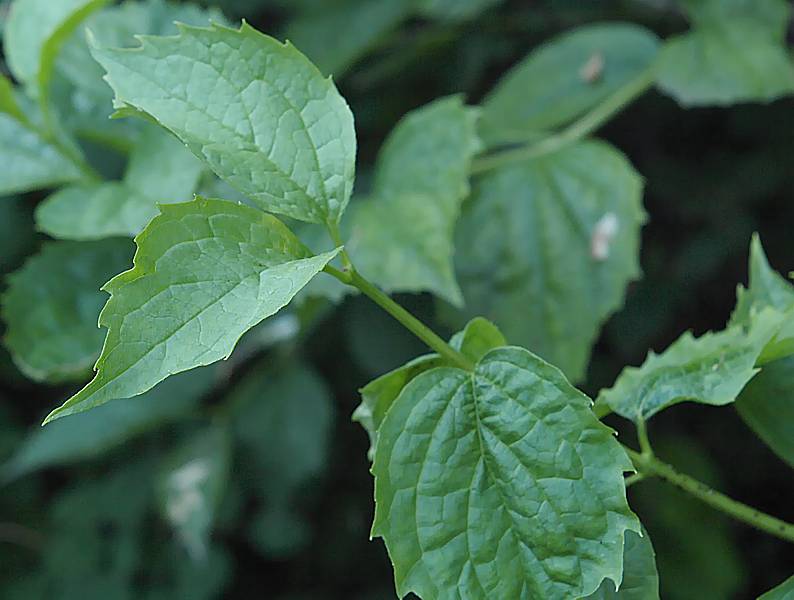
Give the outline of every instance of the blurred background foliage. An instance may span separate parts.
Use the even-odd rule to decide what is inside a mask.
[[[366,433],[350,419],[361,385],[423,352],[422,345],[367,301],[353,296],[337,303],[310,296],[247,334],[229,362],[170,378],[143,397],[115,402],[39,429],[42,417],[76,389],[98,351],[97,331],[80,340],[86,356],[69,346],[70,373],[58,372],[57,348],[44,349],[48,328],[26,330],[27,343],[36,346],[34,364],[15,363],[3,348],[0,365],[0,596],[11,599],[242,598],[375,600],[394,597],[392,575],[382,542],[367,542],[373,508]],[[684,109],[671,98],[652,90],[610,121],[598,134],[622,150],[645,180],[644,206],[650,217],[642,232],[642,278],[629,287],[624,307],[607,322],[596,344],[583,387],[590,395],[611,384],[623,365],[641,363],[648,349],[661,350],[688,328],[697,334],[724,326],[734,304],[736,283],[745,281],[750,233],[759,231],[771,264],[782,272],[794,268],[794,162],[794,99]],[[354,111],[359,142],[357,184],[366,187],[380,143],[403,114],[438,97],[460,92],[475,105],[502,74],[538,44],[564,31],[592,22],[619,20],[641,24],[665,39],[688,30],[680,7],[668,0],[464,0],[228,0],[208,3],[216,19],[246,20],[260,30],[292,41],[333,77]],[[660,482],[645,482],[630,488],[630,499],[656,546],[663,598],[671,600],[752,598],[794,573],[794,553],[782,542],[730,521]],[[732,409],[686,404],[657,415],[651,431],[660,455],[683,470],[765,511],[792,521],[794,482],[790,469],[757,439]],[[47,194],[33,191],[0,201],[0,270],[4,276],[25,265],[35,297],[22,297],[15,309],[35,323],[52,323],[68,332],[74,318],[41,310],[37,298],[68,291],[75,278],[92,294],[130,255],[128,241],[74,242],[75,247],[55,246],[34,229],[33,211]],[[142,127],[127,120],[97,123],[111,112],[111,94],[86,52],[81,29],[63,47],[52,89],[63,125],[81,133],[81,146],[94,167],[109,179],[122,176],[125,154]],[[87,21],[102,43],[132,44],[131,34],[170,32],[172,20],[206,22],[203,10],[150,0],[114,20],[98,12]],[[441,332],[451,333],[430,295],[401,295],[398,299]],[[103,300],[76,295],[68,301],[91,322]],[[78,259],[86,244],[99,244],[100,265]],[[632,433],[614,416],[609,422],[628,438]],[[200,190],[219,185],[203,173]]]

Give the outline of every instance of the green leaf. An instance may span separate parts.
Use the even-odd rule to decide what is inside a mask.
[[[0,173],[0,195],[22,192],[51,187],[79,179],[81,174],[74,164],[56,147],[41,137],[41,135],[7,114],[0,113],[0,164],[4,165]]]
[[[744,387],[760,371],[754,366],[769,336],[749,335],[740,328],[733,327],[717,333],[708,332],[699,338],[694,338],[690,332],[685,333],[661,354],[650,353],[641,367],[626,367],[619,376],[613,387],[600,393],[597,401],[606,403],[617,413],[636,422],[646,420],[665,408],[684,401],[690,401],[717,406],[733,403]]]
[[[741,286],[737,287],[737,303],[731,318],[730,324],[749,326],[752,322],[752,316],[754,312],[759,312],[768,306],[784,312],[794,306],[794,286],[775,271],[770,266],[758,235],[754,234],[751,241],[749,267],[749,284],[747,288]]]
[[[254,366],[249,374],[233,388],[227,402],[234,406],[233,421],[236,435],[245,453],[244,463],[250,470],[246,478],[257,486],[256,492],[263,504],[254,519],[249,535],[253,545],[269,558],[288,558],[301,549],[310,538],[300,511],[305,486],[322,473],[328,462],[333,419],[332,396],[326,384],[310,366],[299,362],[276,368],[264,362]]]
[[[42,427],[37,426],[17,448],[15,453],[0,470],[0,480],[7,481],[50,466],[70,464],[81,460],[105,455],[110,450],[145,432],[163,424],[183,417],[196,407],[200,399],[214,384],[217,373],[213,368],[205,368],[170,378],[138,398],[120,400]]]
[[[275,218],[255,209],[223,201],[198,198],[194,202],[161,206],[161,212],[135,240],[138,246],[133,269],[113,278],[103,287],[111,296],[100,315],[100,324],[108,329],[104,347],[96,366],[97,375],[88,385],[48,416],[45,422],[94,407],[113,399],[130,397],[143,393],[170,375],[228,357],[243,333],[287,304],[297,292],[335,256],[337,250],[314,257],[284,225]]]
[[[622,579],[624,531],[639,531],[639,523],[627,506],[622,474],[632,467],[610,430],[593,416],[589,399],[572,387],[558,370],[523,349],[507,347],[492,350],[481,359],[473,373],[442,366],[419,375],[402,390],[380,427],[374,462],[376,509],[373,534],[384,537],[394,567],[398,594],[402,597],[411,590],[425,600],[465,596],[472,599],[534,597],[555,600],[591,595],[606,578],[618,583]]]
[[[174,133],[220,177],[252,199],[260,208],[311,222],[338,222],[347,204],[353,186],[355,155],[355,137],[352,114],[334,86],[295,48],[264,35],[245,24],[238,31],[217,25],[205,29],[179,25],[180,35],[171,37],[141,37],[142,46],[134,49],[94,49],[94,55],[107,71],[106,79],[115,91],[117,108],[132,107],[147,114]]]
[[[133,236],[140,232],[150,220],[158,214],[157,205],[185,201],[190,199],[198,183],[202,168],[199,162],[180,142],[164,131],[150,126],[133,149],[127,171],[122,182],[109,182],[66,187],[53,194],[36,208],[36,220],[38,228],[54,237],[65,239],[88,240],[114,236]]]
[[[504,76],[483,102],[481,132],[489,145],[526,139],[530,135],[557,128],[577,118],[648,69],[656,57],[659,45],[658,38],[651,32],[641,27],[625,23],[603,23],[584,26],[562,34],[538,47]]]
[[[229,431],[221,425],[213,425],[194,433],[167,458],[159,483],[160,507],[165,518],[172,526],[194,561],[206,560],[209,548],[209,538],[218,508],[228,479],[231,459],[231,441]]]
[[[750,381],[738,397],[735,404],[737,410],[744,421],[778,456],[794,467],[794,356],[766,364],[759,374]]]
[[[623,579],[617,592],[611,582],[605,580],[594,594],[588,596],[586,600],[659,600],[659,577],[656,566],[654,550],[647,532],[643,527],[642,536],[632,531],[626,531],[625,538],[623,573]]]
[[[59,47],[74,29],[93,11],[109,0],[60,0],[56,2],[49,0],[15,0],[12,5],[3,36],[4,53],[10,69],[16,78],[30,88],[36,96],[45,94],[48,85]]]
[[[369,435],[370,442],[369,459],[373,459],[377,436],[377,432],[387,412],[404,387],[419,374],[436,367],[453,365],[438,355],[434,353],[419,357],[398,368],[375,379],[359,390],[363,399],[352,415],[352,420],[359,422]],[[453,336],[450,341],[450,345],[472,361],[476,362],[492,349],[506,344],[504,337],[495,325],[479,316],[467,323],[464,329]]]
[[[306,11],[288,24],[284,35],[312,60],[322,72],[339,76],[377,44],[385,36],[410,14],[411,5],[403,0],[381,0],[375,3],[368,0],[345,0],[343,1],[320,5],[316,10]],[[339,35],[339,31],[344,31],[345,35]]]
[[[666,42],[660,57],[659,86],[684,106],[725,105],[750,101],[768,101],[794,92],[794,69],[785,46],[785,31],[791,8],[784,0],[758,0],[752,3],[741,0],[706,0],[699,2],[686,2],[694,27],[686,34],[674,37]]]
[[[527,347],[563,370],[573,381],[583,378],[591,350],[603,321],[622,304],[627,284],[639,276],[639,234],[645,218],[641,203],[642,180],[622,154],[603,142],[586,141],[567,147],[559,152],[495,170],[480,179],[464,209],[456,234],[456,267],[467,309],[462,316],[448,310],[446,316],[455,326],[473,315],[483,315],[507,332],[511,342]]]
[[[792,576],[776,587],[760,596],[757,600],[794,600],[794,576]]]
[[[110,277],[129,265],[132,252],[131,243],[121,240],[108,240],[93,243],[49,242],[19,270],[8,277],[9,288],[2,298],[3,317],[8,325],[5,342],[17,366],[26,376],[37,381],[82,380],[90,371],[100,352],[104,335],[97,325],[97,318],[106,298],[99,288]]]
[[[453,234],[461,203],[469,191],[468,172],[472,158],[481,146],[475,130],[476,110],[465,106],[459,96],[441,99],[408,114],[399,122],[384,144],[377,161],[372,199],[355,207],[349,248],[360,271],[387,290],[407,292],[431,291],[458,306],[461,302],[461,294],[454,275],[453,258]]]

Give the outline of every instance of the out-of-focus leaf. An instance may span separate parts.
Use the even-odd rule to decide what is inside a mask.
[[[161,205],[161,213],[136,238],[137,248],[133,268],[115,277],[103,287],[111,296],[100,315],[100,324],[108,329],[103,351],[95,366],[96,374],[93,380],[48,416],[45,422],[94,407],[113,399],[130,397],[143,393],[170,375],[208,364],[229,356],[241,334],[288,304],[295,294],[335,256],[336,250],[314,257],[287,228],[274,217],[258,210],[224,201],[199,198],[192,202]]]
[[[134,578],[145,557],[142,552],[143,529],[144,520],[154,498],[153,482],[154,467],[148,456],[116,467],[102,477],[98,478],[85,477],[57,497],[52,504],[47,543],[44,551],[42,565],[46,588],[45,597],[97,600],[116,598],[133,600]]]
[[[471,19],[477,16],[486,10],[503,2],[505,0],[417,0],[418,10],[420,15],[430,18],[452,21],[461,21]]]
[[[129,265],[133,248],[126,240],[106,240],[92,243],[58,242],[45,243],[40,253],[31,258],[22,268],[8,277],[9,287],[2,299],[3,317],[8,326],[4,342],[12,354],[15,363],[24,374],[37,381],[81,380],[89,373],[101,350],[104,333],[97,327],[97,318],[107,297],[99,289],[109,278]]]
[[[309,482],[319,476],[326,464],[333,411],[330,392],[317,374],[307,365],[297,363],[276,369],[260,364],[233,389],[228,400],[235,409],[233,418],[236,434],[245,451],[246,465],[261,497],[262,506],[255,519],[250,535],[252,543],[266,556],[287,557],[302,547],[309,537],[299,511],[300,492]]]
[[[431,291],[457,305],[461,302],[460,290],[455,280],[453,262],[453,234],[461,203],[469,191],[468,172],[471,160],[481,146],[475,130],[476,111],[465,106],[459,96],[438,100],[405,116],[394,129],[384,144],[377,161],[372,199],[355,207],[349,248],[359,269],[378,284],[389,290],[406,292]]]
[[[229,432],[224,425],[214,425],[194,433],[167,458],[160,481],[161,511],[172,526],[194,561],[206,561],[209,551],[209,540],[218,507],[228,479],[231,455],[231,441]]]
[[[410,14],[411,5],[404,0],[380,0],[376,2],[369,0],[345,0],[341,2],[329,2],[318,10],[306,11],[288,24],[285,36],[313,61],[323,73],[339,76],[364,55],[403,20]],[[345,35],[339,35],[340,31],[344,31]]]
[[[213,600],[224,596],[224,589],[232,575],[232,561],[229,553],[217,545],[209,547],[207,555],[201,560],[191,560],[186,558],[182,549],[173,543],[157,549],[159,550],[147,572],[152,581],[145,591],[138,597],[144,600]]]
[[[238,31],[215,24],[208,29],[180,25],[180,35],[168,37],[143,37],[140,49],[94,49],[94,55],[107,71],[106,79],[114,90],[117,108],[132,107],[147,114],[174,133],[219,176],[255,201],[262,209],[284,214],[303,221],[337,224],[346,206],[353,188],[356,144],[352,113],[330,79],[324,78],[313,64],[291,45],[278,42],[245,24]],[[165,58],[172,68],[155,68]]]
[[[641,536],[633,531],[627,531],[625,535],[623,578],[617,590],[612,582],[605,580],[594,594],[588,596],[586,600],[659,600],[659,579],[655,559],[655,553],[649,535],[643,528]]]
[[[120,400],[51,424],[44,428],[37,426],[17,449],[13,456],[0,470],[0,479],[9,480],[46,467],[68,464],[81,460],[103,455],[111,449],[146,431],[189,414],[215,382],[216,368],[210,367],[171,377],[140,397]]]
[[[781,458],[794,467],[794,357],[789,357],[763,366],[760,373],[749,382],[737,399],[735,405],[741,417],[760,438]]]
[[[9,115],[18,121],[25,122],[25,117],[21,109],[18,104],[14,94],[14,87],[6,77],[0,73],[0,113],[4,113]]]
[[[622,473],[632,467],[610,430],[593,416],[590,400],[570,385],[560,371],[523,349],[505,346],[489,351],[478,363],[473,373],[443,366],[420,374],[403,389],[379,428],[374,465],[376,510],[372,533],[385,539],[394,568],[397,591],[401,597],[411,591],[424,598],[447,598],[462,590],[471,599],[535,597],[544,598],[576,598],[594,593],[604,579],[621,582],[625,530],[640,531],[640,524],[627,505]]]
[[[456,234],[456,268],[465,301],[465,312],[446,311],[445,317],[458,326],[475,315],[483,315],[505,331],[510,342],[523,345],[562,369],[573,381],[583,378],[593,344],[604,320],[622,305],[627,284],[639,276],[639,233],[645,217],[641,202],[642,180],[622,154],[603,142],[586,141],[568,147],[556,153],[501,168],[481,177],[464,209]]]
[[[38,228],[54,237],[65,239],[84,240],[99,239],[116,235],[133,236],[139,233],[151,219],[158,214],[157,205],[190,200],[198,182],[202,168],[200,162],[175,138],[161,129],[149,126],[134,147],[123,182],[109,182],[66,187],[53,194],[37,207],[36,220]]]
[[[661,54],[659,87],[685,106],[710,105],[723,105],[751,101],[769,101],[794,91],[794,68],[785,45],[785,33],[791,10],[790,4],[783,0],[700,0],[685,2],[693,27],[689,32],[667,41]]]
[[[657,37],[651,32],[639,26],[625,23],[601,23],[581,27],[563,34],[538,47],[506,74],[484,101],[481,128],[482,134],[488,144],[523,140],[531,136],[566,124],[596,105],[648,69],[656,57],[659,45]]]
[[[16,268],[33,247],[35,241],[35,237],[32,226],[33,224],[30,212],[25,202],[19,197],[0,198],[0,275],[12,269]]]
[[[5,57],[12,72],[16,78],[30,88],[34,95],[45,94],[59,47],[69,35],[90,13],[109,0],[59,0],[55,2],[48,0],[15,0],[12,4],[3,37],[3,46]]]
[[[56,147],[46,140],[37,132],[7,114],[0,113],[0,164],[4,165],[0,172],[0,194],[8,194],[46,188],[80,179],[81,173],[74,164]]]

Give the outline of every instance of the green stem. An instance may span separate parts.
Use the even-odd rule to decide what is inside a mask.
[[[668,482],[713,508],[726,514],[736,519],[784,540],[794,543],[794,525],[773,517],[745,504],[735,500],[711,488],[705,484],[679,472],[671,466],[651,456],[646,456],[631,449],[624,447],[639,473],[645,476],[655,476]]]
[[[603,102],[581,118],[557,134],[545,138],[539,142],[504,150],[475,159],[469,171],[473,174],[478,174],[504,165],[522,161],[554,152],[573,142],[578,140],[593,132],[626,106],[650,88],[656,79],[656,65],[652,64],[635,78],[617,90]]]
[[[465,370],[470,371],[474,369],[474,364],[459,352],[454,349],[445,341],[428,327],[352,268],[346,271],[340,271],[329,265],[323,270],[342,282],[355,287],[388,313],[433,350],[453,364]]]

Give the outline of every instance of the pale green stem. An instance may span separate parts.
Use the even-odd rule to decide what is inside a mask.
[[[508,164],[519,162],[554,152],[592,133],[627,105],[645,92],[654,84],[656,77],[656,67],[655,63],[617,90],[603,102],[562,131],[538,142],[500,151],[474,159],[470,170],[471,174],[478,174]]]
[[[732,499],[697,480],[679,472],[671,466],[658,460],[652,456],[646,456],[629,448],[624,447],[639,474],[646,477],[655,476],[677,487],[683,491],[715,509],[767,533],[790,542],[794,542],[794,525],[764,513],[750,506]]]

